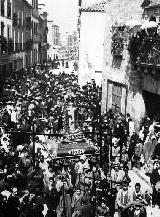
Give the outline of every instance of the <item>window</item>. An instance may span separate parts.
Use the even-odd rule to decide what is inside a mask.
[[[10,36],[10,27],[8,25],[7,30],[7,35],[8,41],[11,37]]]
[[[7,16],[10,20],[11,18],[11,4],[9,0],[7,2]]]
[[[1,16],[2,16],[6,15],[4,13],[4,0],[1,0]]]
[[[17,24],[17,19],[18,21],[17,17],[17,14],[15,13],[13,13],[13,26],[16,26]]]
[[[27,30],[31,30],[31,23],[32,25],[31,21],[31,17],[27,17],[26,20],[26,28]]]
[[[4,26],[5,28],[4,22],[1,22],[1,36],[4,36]]]
[[[112,95],[112,106],[113,110],[116,114],[116,112],[121,112],[121,106],[122,92],[122,87],[117,85],[113,84]]]
[[[36,0],[36,10],[38,10],[38,0]]]

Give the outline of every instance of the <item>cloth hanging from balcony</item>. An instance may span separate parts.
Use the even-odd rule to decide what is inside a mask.
[[[157,28],[158,24],[157,22],[146,20],[148,21],[145,21],[141,27],[141,29],[146,29],[153,28]]]

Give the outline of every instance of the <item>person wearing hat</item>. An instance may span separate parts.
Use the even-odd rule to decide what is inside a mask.
[[[160,159],[160,138],[159,138],[155,147],[152,155],[152,159]]]
[[[128,182],[127,181],[123,182],[123,184],[122,189],[119,190],[117,194],[116,201],[118,205],[118,216],[121,217],[129,217],[131,216],[131,212],[130,209],[129,209],[132,204],[133,200],[133,193],[129,190],[128,186]]]
[[[121,162],[122,152],[123,146],[125,142],[126,136],[124,124],[123,124],[121,116],[120,115],[117,119],[117,121],[115,125],[114,126],[113,135],[115,135],[115,137],[119,139],[120,153],[120,160]]]
[[[83,195],[80,188],[78,186],[74,194],[73,193],[72,201],[72,205],[71,203],[72,207],[72,213],[73,211],[72,217],[74,217],[78,214],[76,213],[80,211],[79,210],[82,205],[82,201]]]
[[[152,135],[148,141],[145,141],[143,148],[144,163],[145,162],[147,162],[149,158],[153,155],[155,148],[157,144],[157,139],[155,135]]]
[[[133,203],[136,207],[137,204],[139,206],[140,205],[141,214],[142,212],[145,217],[146,213],[145,205],[149,205],[148,204],[146,200],[145,195],[141,190],[141,185],[140,183],[136,183],[135,186],[135,190],[133,192]]]
[[[89,169],[90,168],[89,165],[88,161],[85,155],[81,155],[80,159],[78,163],[76,163],[75,168],[78,174],[84,173],[83,172],[83,168],[88,168]]]
[[[115,137],[112,139],[112,157],[113,161],[119,161],[120,157],[120,146],[118,145],[120,140],[120,137],[119,139]]]
[[[153,189],[152,202],[152,203],[154,207],[156,203],[160,208],[160,187],[158,187],[158,183],[160,183],[160,163],[158,160],[156,163],[156,166],[153,170],[150,176],[150,182]],[[157,184],[157,189],[156,187]]]
[[[120,188],[121,190],[123,180],[125,175],[125,172],[121,169],[120,168],[120,164],[116,162],[114,163],[114,167],[111,171],[111,177],[112,187],[116,189],[118,192],[119,190]]]
[[[102,198],[101,205],[97,207],[97,213],[98,217],[111,217],[109,207],[107,205],[107,201],[103,199]]]

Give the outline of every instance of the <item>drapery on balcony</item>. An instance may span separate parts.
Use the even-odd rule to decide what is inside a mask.
[[[129,40],[128,50],[129,50],[130,55],[130,59],[132,63],[142,64],[147,65],[152,65],[156,66],[160,65],[160,36],[157,32],[156,28],[151,28],[153,29],[148,29],[146,33],[146,30],[143,30],[139,32],[134,36],[131,36]]]

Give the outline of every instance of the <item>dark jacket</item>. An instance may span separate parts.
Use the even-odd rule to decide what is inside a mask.
[[[152,185],[156,185],[157,182],[160,181],[160,176],[158,172],[158,169],[153,169],[153,170],[150,176],[150,181]]]
[[[79,217],[93,217],[93,209],[91,205],[89,204],[86,204],[82,205],[79,211]]]

